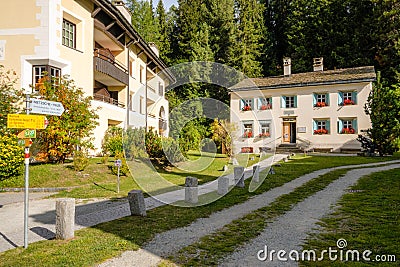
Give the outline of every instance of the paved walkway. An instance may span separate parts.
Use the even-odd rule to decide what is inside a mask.
[[[24,210],[23,193],[0,193],[0,252],[23,245]],[[75,229],[77,230],[130,215],[129,205],[126,199],[115,201],[100,199],[76,205]],[[49,194],[37,193],[30,193],[29,212],[29,218],[28,223],[29,227],[28,238],[29,243],[47,239],[51,239],[55,237],[55,205],[56,199],[37,199]],[[154,198],[145,198],[146,210],[175,202],[179,200],[184,200],[184,189],[158,195]],[[271,166],[272,163],[281,160],[288,155],[276,155],[259,163],[261,170]],[[217,182],[215,181],[199,186],[199,194],[203,194],[217,190]],[[252,167],[245,168],[245,178],[252,177]],[[233,185],[233,174],[229,174],[230,184]],[[14,203],[19,200],[20,202]]]
[[[384,165],[389,163],[387,162],[357,165],[342,166],[320,170],[304,175],[285,184],[262,194],[256,196],[245,202],[212,214],[210,217],[198,219],[188,226],[167,231],[156,235],[154,239],[140,249],[135,251],[130,251],[124,252],[121,256],[109,260],[101,264],[100,267],[123,266],[132,266],[139,267],[150,266],[155,266],[164,258],[177,252],[181,249],[194,243],[200,240],[201,237],[212,234],[231,222],[244,216],[258,209],[269,205],[278,197],[291,192],[296,188],[319,176],[338,169],[344,169]],[[264,266],[265,263],[259,262],[248,264],[245,261],[235,265],[235,261],[241,257],[246,258],[247,254],[241,254],[234,260],[228,262],[227,266]],[[345,178],[339,179],[346,182],[336,189],[337,184],[330,185],[326,194],[324,190],[323,194],[330,195],[330,191],[341,190],[357,180],[353,178],[348,181]],[[392,168],[399,168],[400,165],[393,165],[386,167],[374,167],[361,172],[367,174],[372,172]],[[313,209],[309,209],[307,214],[306,219],[314,218]],[[318,207],[320,202],[318,198],[313,207]],[[327,210],[326,205],[322,205],[323,212]],[[400,161],[392,161],[391,164],[396,163],[400,163]],[[296,224],[296,220],[292,220],[292,224]],[[278,238],[280,233],[273,238]],[[256,252],[260,249],[255,250],[251,252]],[[251,253],[249,257],[254,256]],[[317,218],[319,214],[316,214]]]

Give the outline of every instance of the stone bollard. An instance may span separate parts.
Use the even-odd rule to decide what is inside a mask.
[[[220,195],[224,195],[228,193],[229,189],[229,178],[225,176],[223,176],[218,179],[218,194]]]
[[[226,165],[224,165],[223,170],[224,172],[228,171],[228,166]]]
[[[254,165],[253,168],[253,178],[252,180],[257,183],[259,183],[259,176],[260,166],[258,165]]]
[[[288,158],[286,157],[284,157],[283,160],[284,162],[288,162]]]
[[[136,215],[145,217],[146,215],[147,217],[145,203],[143,193],[141,190],[131,190],[128,194],[128,200],[130,208],[131,214],[132,215]]]
[[[191,203],[194,204],[198,202],[198,180],[197,178],[188,176],[185,181],[185,202]]]
[[[71,198],[66,198],[64,199],[58,199],[56,202],[56,239],[60,239],[65,240],[69,239],[74,238],[75,213],[75,199]]]
[[[245,186],[244,181],[244,167],[240,166],[241,167],[234,167],[234,178],[235,186],[243,188]]]
[[[271,166],[269,170],[268,174],[275,174],[275,171],[273,166]]]

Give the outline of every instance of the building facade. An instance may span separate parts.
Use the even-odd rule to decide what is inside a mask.
[[[374,67],[364,67],[323,71],[323,58],[314,58],[314,72],[291,74],[291,59],[287,57],[284,61],[284,75],[275,77],[248,79],[230,88],[231,94],[231,120],[237,127],[237,137],[234,145],[236,153],[252,152],[257,153],[264,150],[273,150],[278,147],[293,146],[306,150],[337,152],[348,150],[356,151],[360,149],[360,144],[356,139],[359,133],[370,128],[371,124],[369,117],[364,111],[364,106],[372,89],[372,83],[376,78]]]
[[[70,76],[78,87],[83,88],[85,95],[93,97],[92,106],[98,109],[99,125],[93,132],[95,152],[99,152],[104,134],[109,126],[132,127],[145,127],[154,129],[161,135],[168,136],[168,102],[164,96],[164,88],[174,80],[159,56],[157,49],[153,43],[147,44],[132,27],[130,14],[122,1],[94,0],[28,0],[20,4],[13,1],[3,1],[0,6],[0,64],[6,68],[15,70],[20,79],[18,85],[28,92],[33,90],[45,73],[52,77]]]

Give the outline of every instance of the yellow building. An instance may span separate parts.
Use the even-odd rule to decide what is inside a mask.
[[[124,127],[151,127],[164,136],[168,136],[168,102],[164,96],[164,89],[173,79],[172,74],[165,70],[166,66],[159,57],[156,45],[146,43],[132,27],[130,14],[122,1],[94,0],[26,0],[24,1],[2,1],[0,5],[0,63],[8,69],[14,69],[20,78],[18,85],[29,92],[45,71],[54,77],[69,75],[75,82],[77,86],[83,88],[86,95],[95,97],[91,105],[95,108],[99,107],[99,125],[93,133],[96,152],[100,151],[102,139],[107,128],[112,125]]]
[[[237,139],[235,143],[236,153],[251,152],[257,153],[263,150],[270,150],[286,148],[286,150],[295,149],[335,152],[360,150],[360,144],[356,139],[362,131],[371,128],[369,116],[364,113],[364,106],[372,89],[372,83],[376,78],[374,67],[363,67],[323,71],[323,58],[314,58],[314,72],[291,74],[291,58],[284,58],[284,75],[273,77],[249,79],[230,88],[231,92],[231,119],[238,127]]]

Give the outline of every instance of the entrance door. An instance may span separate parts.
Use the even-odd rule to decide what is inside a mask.
[[[283,142],[286,143],[296,143],[296,122],[283,122]]]
[[[283,142],[286,143],[290,143],[291,141],[291,123],[289,122],[283,122]]]

